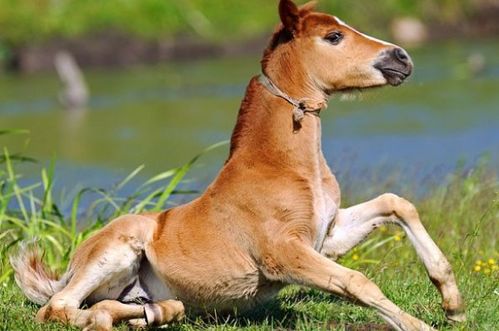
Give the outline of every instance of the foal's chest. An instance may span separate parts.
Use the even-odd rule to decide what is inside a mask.
[[[321,183],[313,191],[314,224],[316,232],[314,244],[314,248],[316,251],[320,251],[336,214],[338,209],[335,201],[334,192],[330,186],[326,184]]]

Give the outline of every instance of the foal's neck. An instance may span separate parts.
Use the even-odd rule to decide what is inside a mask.
[[[230,156],[228,162],[242,162],[253,165],[259,164],[264,166],[277,168],[283,171],[299,172],[304,175],[320,172],[320,168],[322,160],[321,141],[321,128],[320,117],[308,113],[301,122],[301,127],[295,131],[292,113],[293,107],[286,101],[272,94],[254,76],[248,87],[239,112],[237,123],[232,135]],[[285,92],[295,98],[310,97],[306,95],[299,96],[299,88],[291,88],[292,85],[280,84]],[[282,79],[271,78],[278,84]]]

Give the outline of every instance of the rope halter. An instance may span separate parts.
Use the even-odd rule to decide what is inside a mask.
[[[273,82],[272,82],[268,76],[262,73],[259,77],[258,80],[269,92],[276,96],[285,100],[293,106],[293,121],[295,130],[295,134],[301,127],[301,123],[307,113],[311,114],[315,116],[320,117],[321,110],[327,107],[327,101],[323,100],[319,102],[313,100],[309,98],[302,98],[298,100],[291,97],[285,93]]]

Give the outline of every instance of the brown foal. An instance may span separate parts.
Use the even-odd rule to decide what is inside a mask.
[[[342,266],[334,261],[360,242],[377,227],[386,223],[397,223],[406,233],[442,298],[444,310],[451,321],[465,320],[463,304],[450,264],[422,225],[415,207],[408,201],[393,194],[384,194],[370,201],[347,208],[340,208],[340,189],[324,158],[321,148],[321,124],[319,113],[332,92],[400,84],[410,75],[413,66],[409,55],[400,47],[367,36],[353,29],[334,16],[316,12],[312,3],[297,7],[291,0],[281,0],[279,6],[281,22],[264,54],[261,76],[252,78],[246,92],[232,137],[229,157],[220,173],[204,194],[190,203],[156,214],[123,216],[111,222],[79,247],[66,273],[60,278],[51,277],[44,268],[36,251],[25,249],[11,259],[19,285],[29,299],[43,306],[36,316],[39,321],[61,321],[89,330],[110,330],[113,324],[126,319],[136,325],[160,325],[181,320],[184,315],[184,306],[193,312],[224,311],[250,308],[272,297],[286,284],[298,284],[315,288],[348,298],[362,305],[372,307],[396,330],[432,330],[430,326],[403,311],[387,298],[378,287],[361,273]],[[84,302],[90,309],[81,309]]]

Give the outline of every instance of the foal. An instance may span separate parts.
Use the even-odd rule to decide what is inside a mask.
[[[79,247],[66,274],[56,280],[49,276],[35,251],[23,250],[12,261],[18,284],[29,299],[43,306],[36,316],[39,321],[61,321],[89,330],[111,330],[113,323],[130,319],[134,324],[160,325],[180,320],[184,315],[184,305],[193,312],[224,311],[250,308],[270,298],[287,284],[300,284],[336,294],[373,308],[396,330],[431,330],[430,326],[406,313],[385,297],[378,287],[361,273],[341,266],[334,261],[360,242],[375,228],[386,223],[395,223],[403,228],[443,299],[443,307],[450,320],[464,321],[463,303],[449,263],[423,227],[415,208],[410,202],[393,194],[384,194],[371,201],[345,209],[340,208],[340,189],[322,154],[320,112],[332,92],[353,89],[400,84],[410,75],[413,65],[407,53],[397,46],[363,35],[335,17],[314,11],[312,3],[298,8],[291,0],[281,0],[279,6],[281,24],[273,36],[262,61],[262,75],[250,81],[232,137],[229,157],[220,173],[204,194],[190,203],[156,214],[123,216],[111,222]],[[90,305],[90,309],[81,309],[82,303]]]

